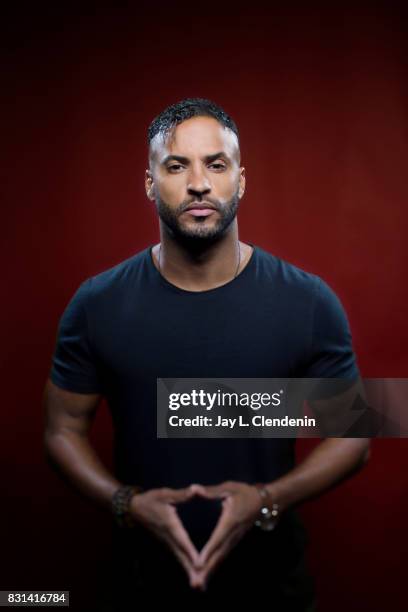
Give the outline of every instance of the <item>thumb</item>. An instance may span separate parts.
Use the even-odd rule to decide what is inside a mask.
[[[195,494],[194,490],[190,487],[185,487],[187,488],[179,489],[173,489],[169,498],[170,503],[172,502],[177,503],[181,503],[187,501],[192,498]]]
[[[222,485],[207,486],[205,487],[201,485],[193,485],[195,489],[199,495],[208,499],[222,499],[230,495],[225,486],[221,484]]]

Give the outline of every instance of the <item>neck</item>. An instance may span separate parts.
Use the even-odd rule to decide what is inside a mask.
[[[184,289],[192,291],[201,291],[215,288],[228,282],[238,275],[243,266],[251,247],[240,242],[238,238],[238,229],[236,219],[231,226],[230,231],[215,242],[193,249],[190,245],[180,243],[167,233],[164,228],[160,228],[161,243],[153,248],[153,254],[155,262],[161,273],[168,281]]]

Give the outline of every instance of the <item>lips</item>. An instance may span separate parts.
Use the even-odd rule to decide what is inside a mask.
[[[187,212],[194,216],[207,216],[211,214],[216,210],[214,206],[208,203],[204,202],[196,203],[191,204],[186,208],[184,212]]]
[[[194,216],[207,216],[213,213],[215,209],[211,208],[193,208],[191,209],[187,209],[186,212]]]

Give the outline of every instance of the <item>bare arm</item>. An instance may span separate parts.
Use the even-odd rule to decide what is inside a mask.
[[[327,438],[317,445],[304,460],[287,474],[267,485],[271,500],[276,500],[282,509],[292,506],[318,495],[335,486],[361,469],[369,457],[369,440],[365,438]]]
[[[104,507],[109,508],[113,494],[121,485],[105,467],[91,445],[88,436],[91,426],[102,398],[97,394],[82,394],[64,390],[57,386],[48,378],[44,391],[43,402],[45,421],[44,442],[47,457],[51,464],[80,491],[85,495]]]
[[[52,465],[82,493],[110,511],[112,498],[116,490],[122,485],[106,468],[102,463],[89,441],[88,434],[102,397],[97,394],[79,394],[61,389],[48,378],[44,392],[45,427],[44,438],[46,454]],[[191,488],[177,490],[169,489],[154,489],[134,496],[131,501],[130,511],[134,519],[151,531],[168,545],[186,571],[191,585],[195,584],[197,574],[195,568],[198,554],[178,517],[174,504],[185,502],[195,494]]]
[[[357,398],[365,397],[365,390],[360,378],[350,388],[324,399],[315,399],[309,400],[309,406],[318,418],[319,425],[322,431],[330,432],[331,437],[327,437],[313,449],[306,459],[287,474],[267,486],[272,499],[276,499],[282,509],[314,497],[339,484],[360,470],[368,460],[370,451],[370,440],[366,438],[350,438],[342,436],[349,428],[352,423],[351,419],[355,413],[352,409]]]
[[[266,485],[272,502],[278,502],[281,511],[319,494],[334,486],[362,467],[368,457],[369,443],[367,439],[343,439],[333,438],[322,441],[308,456],[304,461],[282,477]],[[258,491],[253,485],[232,481],[209,487],[193,485],[194,489],[203,496],[212,499],[221,498],[223,509],[217,525],[209,540],[201,551],[199,560],[202,570],[197,584],[197,588],[205,588],[209,577],[237,543],[252,526],[262,504]]]
[[[369,458],[370,441],[366,438],[350,438],[335,437],[323,439],[303,461],[283,476],[265,485],[271,501],[277,503],[282,511],[323,493],[351,476],[361,469]],[[223,511],[216,527],[210,539],[200,553],[200,561],[203,567],[198,584],[199,589],[205,587],[209,577],[235,545],[252,526],[262,504],[257,490],[254,486],[237,482],[226,482],[213,487],[199,488],[202,495],[211,498],[223,498]],[[314,400],[311,404],[312,409],[319,415],[323,430],[332,431],[336,429],[347,430],[350,409],[358,393],[362,392],[360,382],[334,398],[326,400]]]

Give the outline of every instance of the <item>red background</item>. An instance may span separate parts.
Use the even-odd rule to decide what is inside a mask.
[[[323,8],[312,4],[276,9],[212,3],[137,7],[122,4],[122,9],[54,9],[3,15],[4,151],[2,189],[3,365],[2,524],[2,565],[0,589],[70,589],[77,610],[86,609],[98,569],[108,553],[102,533],[108,533],[109,517],[69,490],[44,463],[41,439],[43,423],[41,395],[50,364],[58,321],[69,298],[83,280],[159,240],[154,208],[144,195],[143,179],[146,162],[146,129],[153,117],[169,104],[189,96],[209,97],[220,104],[235,118],[241,132],[241,150],[247,173],[247,190],[239,215],[240,238],[257,244],[299,266],[322,276],[338,293],[349,315],[360,368],[364,377],[406,377],[407,319],[407,180],[407,16],[395,3]],[[395,612],[406,610],[404,553],[407,542],[405,519],[408,513],[406,440],[374,440],[369,465],[353,479],[301,509],[311,536],[309,559],[316,576],[322,611],[340,612],[347,608],[376,612],[388,605]],[[111,431],[108,410],[103,404],[91,438],[106,463],[110,465]],[[304,456],[316,441],[299,442],[299,458]]]

